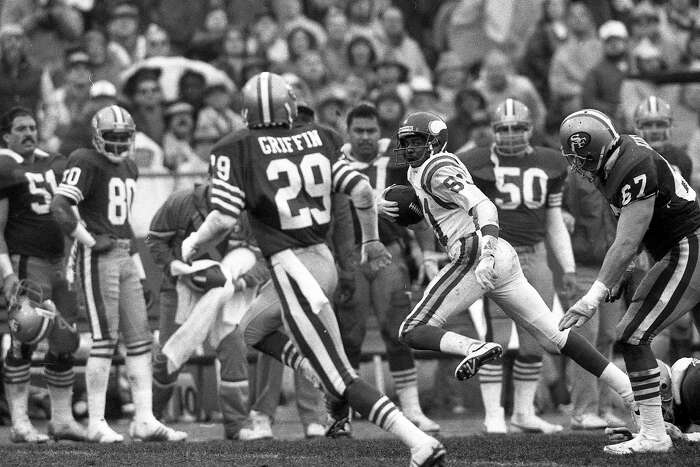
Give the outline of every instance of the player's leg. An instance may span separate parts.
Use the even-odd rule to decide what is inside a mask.
[[[236,329],[222,340],[216,350],[217,358],[220,363],[218,393],[219,403],[223,416],[224,434],[227,439],[236,439],[248,416],[249,394],[247,352],[240,329]]]
[[[294,376],[295,398],[300,420],[304,428],[304,433],[307,438],[319,437],[325,435],[326,429],[324,425],[325,421],[325,412],[323,402],[323,393],[310,381],[299,372],[295,372]]]
[[[254,376],[251,382],[250,425],[241,429],[239,433],[239,440],[243,441],[273,438],[273,434],[271,426],[280,399],[284,366],[281,362],[264,353],[256,351],[257,359]]]
[[[86,439],[87,433],[84,427],[74,419],[72,409],[74,374],[73,367],[73,354],[78,347],[80,338],[77,329],[69,327],[75,323],[78,312],[77,296],[73,290],[69,290],[68,284],[65,279],[62,265],[64,261],[59,261],[51,265],[55,278],[52,284],[51,296],[63,320],[54,324],[54,331],[49,338],[49,349],[45,357],[46,363],[44,371],[51,403],[51,420],[48,427],[49,434],[56,440],[65,439],[69,440],[82,441]]]
[[[152,410],[155,417],[161,420],[165,410],[172,396],[180,370],[170,373],[168,369],[168,358],[163,354],[162,349],[169,338],[176,332],[179,327],[175,322],[175,318],[177,310],[177,293],[174,288],[169,287],[165,288],[161,288],[159,296],[159,345],[153,358]]]
[[[317,245],[295,253],[288,250],[272,256],[273,272],[272,276],[282,304],[285,325],[300,351],[307,357],[319,376],[327,392],[338,399],[347,398],[351,406],[373,423],[397,436],[411,448],[414,457],[443,456],[445,451],[441,444],[421,431],[405,417],[389,399],[375,388],[358,378],[348,361],[343,349],[336,319],[327,296],[331,294],[336,284],[334,261],[326,245]]]
[[[335,301],[335,310],[344,348],[352,367],[358,371],[360,363],[362,345],[366,334],[366,325],[370,309],[373,305],[370,290],[370,281],[363,269],[358,267],[354,274],[355,291],[348,301]]]
[[[455,371],[455,376],[460,380],[468,378],[476,374],[480,366],[500,356],[502,349],[498,344],[487,343],[443,329],[447,318],[454,313],[464,311],[482,295],[483,291],[476,281],[473,269],[474,259],[478,242],[474,236],[462,242],[463,254],[459,257],[468,259],[463,261],[454,261],[443,267],[427,287],[422,298],[402,323],[399,330],[399,338],[412,348],[422,350],[431,350],[465,357]]]
[[[157,420],[152,412],[152,383],[153,379],[152,362],[152,335],[148,323],[146,305],[138,272],[134,262],[129,255],[129,244],[124,244],[115,248],[120,274],[118,302],[118,310],[120,319],[119,327],[126,349],[125,365],[131,389],[135,412],[129,431],[131,438],[146,441],[182,441],[188,436],[185,432],[173,430]]]
[[[386,246],[392,255],[392,263],[375,276],[371,283],[371,295],[374,308],[379,323],[381,335],[386,347],[388,363],[401,408],[405,415],[422,430],[428,432],[435,432],[439,431],[440,426],[424,415],[420,405],[417,381],[417,374],[412,349],[399,340],[399,327],[411,308],[410,280],[402,246],[399,242],[394,242]]]
[[[617,328],[619,341],[634,393],[634,397],[639,413],[640,435],[629,441],[616,445],[606,446],[605,451],[612,454],[627,454],[631,452],[642,452],[665,451],[671,449],[671,441],[666,433],[662,414],[660,392],[660,370],[650,344],[655,335],[675,321],[700,301],[700,293],[695,285],[700,282],[699,251],[700,242],[697,235],[691,235],[678,243],[659,261],[651,268],[638,287],[627,311]]]
[[[107,443],[122,442],[124,438],[109,427],[104,417],[108,382],[113,356],[115,352],[119,325],[119,267],[116,256],[111,252],[99,255],[93,254],[91,249],[81,245],[78,252],[79,278],[92,336],[92,346],[86,363],[85,372],[89,419],[88,426],[88,441]]]

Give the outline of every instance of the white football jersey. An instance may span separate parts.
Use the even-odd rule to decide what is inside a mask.
[[[432,228],[438,240],[452,260],[463,254],[461,239],[474,235],[479,230],[472,213],[472,208],[481,202],[489,200],[474,184],[472,178],[467,169],[454,154],[444,152],[432,156],[420,167],[408,169],[408,179],[417,194],[424,212],[424,217]]]

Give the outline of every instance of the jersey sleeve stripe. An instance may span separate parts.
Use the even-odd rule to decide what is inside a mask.
[[[236,195],[233,195],[227,192],[216,187],[212,186],[211,191],[211,195],[212,201],[215,199],[219,199],[229,204],[236,205],[239,209],[243,209],[245,205],[243,199]]]
[[[448,165],[452,165],[457,166],[457,162],[450,156],[446,155],[442,155],[428,160],[422,174],[421,181],[421,186],[428,186],[431,179],[436,170],[441,167]]]
[[[62,195],[74,201],[76,204],[81,202],[84,198],[84,197],[80,189],[74,186],[62,183],[56,190],[56,194]]]
[[[240,214],[241,210],[240,208],[221,199],[220,198],[212,197],[211,202],[212,207],[220,211],[225,214],[238,218]]]
[[[357,174],[359,176],[352,176],[354,177],[348,179],[344,186],[342,190],[345,194],[350,195],[352,191],[358,183],[359,183],[364,179],[366,179],[365,175]]]
[[[235,186],[223,180],[216,178],[212,178],[212,185],[242,199],[245,199],[245,194],[242,190]]]
[[[560,207],[562,204],[563,198],[563,194],[561,193],[555,193],[557,194],[552,194],[548,195],[547,200],[547,206],[552,207]]]

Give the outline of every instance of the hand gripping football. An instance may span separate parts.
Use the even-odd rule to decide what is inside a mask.
[[[423,213],[420,202],[415,191],[412,187],[404,185],[394,185],[388,189],[384,196],[386,200],[397,202],[399,210],[398,215],[395,219],[397,224],[404,226],[409,226],[420,222],[423,218]]]

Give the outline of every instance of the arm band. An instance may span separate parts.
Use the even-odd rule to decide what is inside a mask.
[[[480,230],[482,234],[482,236],[491,236],[497,238],[498,238],[499,234],[499,230],[500,230],[498,226],[493,224],[488,224],[483,226]]]

